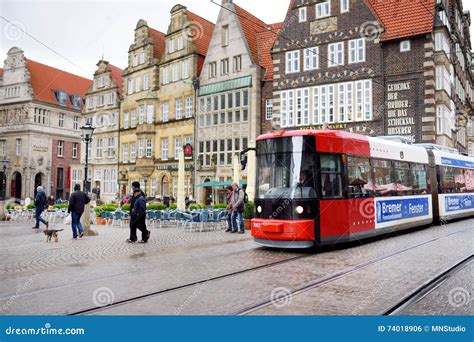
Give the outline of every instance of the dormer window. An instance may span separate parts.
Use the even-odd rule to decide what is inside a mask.
[[[78,95],[73,94],[75,95],[70,95],[69,98],[71,103],[75,109],[79,109],[80,110],[83,103],[82,98]]]
[[[411,50],[411,44],[410,40],[405,40],[400,42],[400,52],[407,52]]]
[[[67,93],[61,90],[55,90],[54,93],[56,99],[58,103],[62,106],[67,106]]]

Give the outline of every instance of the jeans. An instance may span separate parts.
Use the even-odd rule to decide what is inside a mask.
[[[80,221],[82,214],[83,213],[77,213],[73,212],[71,213],[72,225],[73,237],[77,239],[78,233],[80,234],[83,233],[83,229],[82,225]]]
[[[239,220],[240,226],[240,231],[242,232],[246,231],[244,230],[243,213],[241,212],[233,211],[231,220],[232,222],[233,231],[237,231],[238,230],[238,226],[237,219]]]
[[[227,217],[228,230],[232,230],[232,215],[233,214],[229,213],[228,212]]]
[[[43,211],[43,209],[36,209],[35,216],[36,220],[36,224],[35,227],[39,227],[40,222],[41,222],[46,225],[47,223],[42,217],[41,219],[41,215]]]

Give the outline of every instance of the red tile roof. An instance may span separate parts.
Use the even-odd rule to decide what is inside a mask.
[[[197,53],[203,56],[206,56],[207,52],[213,33],[215,25],[209,21],[192,12],[187,11],[187,16],[190,26],[194,23],[198,26],[197,28],[198,30],[196,39],[194,39],[195,44]]]
[[[111,64],[108,65],[111,70],[111,76],[113,80],[117,82],[119,95],[122,96],[123,80],[122,81],[123,70]]]
[[[281,30],[283,23],[279,23],[275,24],[270,24],[272,30],[263,31],[258,33],[257,38],[260,64],[266,71],[264,77],[264,81],[273,80],[273,62],[272,57],[270,53],[276,39],[277,39],[279,31]]]
[[[148,28],[148,33],[150,38],[152,39],[154,44],[154,48],[155,58],[159,59],[164,54],[165,50],[165,34],[159,31],[155,30],[151,28]]]
[[[260,64],[259,54],[258,47],[258,41],[257,37],[259,32],[265,32],[269,25],[268,25],[239,6],[234,3],[235,10],[246,38],[250,51],[252,59],[255,64]]]
[[[373,10],[375,14],[379,19],[384,29],[384,33],[382,39],[385,41],[424,34],[432,31],[434,22],[435,0],[419,0],[421,1],[407,0],[390,1],[386,0],[366,0]]]
[[[93,81],[79,76],[27,59],[27,67],[29,71],[31,79],[31,83],[33,90],[33,96],[34,100],[45,102],[55,105],[59,105],[54,94],[54,90],[61,90],[70,95],[76,94],[84,98],[85,94]],[[68,98],[67,107],[73,109],[73,107]]]

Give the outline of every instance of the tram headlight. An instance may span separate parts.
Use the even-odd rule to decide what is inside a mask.
[[[257,211],[259,214],[262,213],[262,208],[263,207],[259,206],[257,207]]]
[[[295,210],[296,210],[297,213],[301,215],[304,211],[304,208],[301,206],[297,206]]]

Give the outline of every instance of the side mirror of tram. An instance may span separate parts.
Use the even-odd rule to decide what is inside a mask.
[[[241,154],[240,160],[241,164],[242,171],[246,169],[248,159],[246,154]]]

